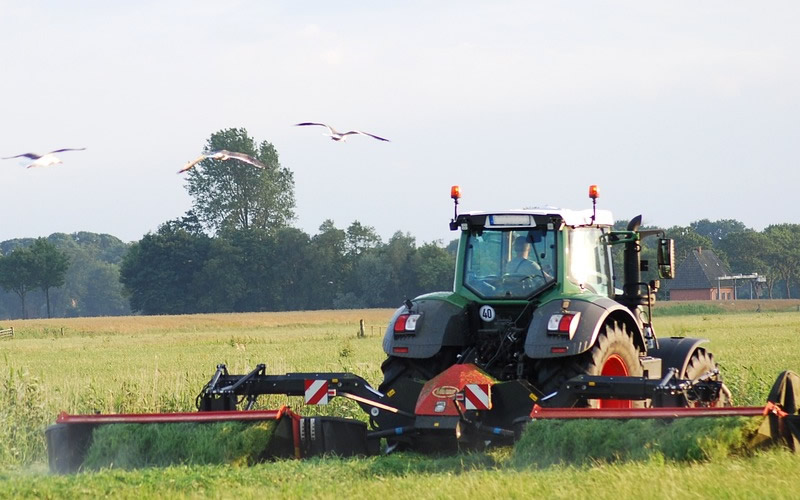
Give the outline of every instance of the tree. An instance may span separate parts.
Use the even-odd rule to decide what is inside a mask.
[[[197,297],[204,292],[193,287],[195,276],[205,265],[211,240],[207,236],[191,234],[172,221],[161,225],[156,234],[148,233],[138,242],[133,244],[123,260],[120,272],[120,279],[130,299],[131,309],[146,314],[180,314],[198,312]]]
[[[747,230],[746,226],[740,221],[733,219],[723,219],[711,222],[708,218],[690,223],[689,227],[699,235],[708,238],[712,243],[715,248],[720,241],[724,239],[730,234],[743,232]]]
[[[236,160],[204,160],[188,173],[188,191],[193,199],[193,215],[214,232],[224,229],[245,229],[258,228],[269,231],[286,226],[294,219],[294,182],[292,172],[280,166],[277,152],[271,143],[264,141],[256,146],[254,139],[248,136],[246,130],[231,128],[211,134],[204,151],[228,150],[247,154],[256,158],[266,165],[267,169],[258,168]]]
[[[367,250],[374,248],[381,244],[381,239],[372,226],[365,226],[356,220],[347,228],[347,251],[349,256],[357,256]]]
[[[786,289],[786,298],[791,298],[791,280],[799,274],[800,270],[800,224],[779,224],[775,225],[771,225],[764,229],[764,234],[771,241],[767,248],[767,258],[771,267],[775,269],[780,276],[784,281]]]
[[[413,298],[422,292],[417,279],[418,275],[414,265],[417,250],[416,247],[415,238],[408,233],[396,231],[387,244],[381,248],[381,254],[388,265],[391,271],[387,288],[384,294],[385,299],[390,303],[386,305],[396,304],[407,298]]]
[[[417,283],[422,293],[452,290],[454,275],[455,257],[447,250],[434,243],[427,243],[418,248],[415,258],[413,268],[416,272],[417,279]]]
[[[21,299],[22,315],[23,320],[27,318],[26,309],[26,296],[29,291],[36,286],[33,270],[33,255],[29,248],[19,247],[0,259],[0,286],[8,291],[13,291]]]
[[[245,256],[241,248],[237,247],[228,238],[218,237],[211,240],[208,256],[201,270],[195,277],[193,283],[193,288],[201,292],[198,298],[197,305],[199,312],[238,312],[241,300],[248,294],[247,285],[244,275]]]
[[[320,225],[318,234],[312,237],[308,249],[309,255],[305,258],[309,266],[309,274],[312,281],[308,286],[310,307],[326,309],[334,307],[334,298],[345,291],[347,277],[351,274],[352,262],[346,255],[346,241],[347,235],[345,231],[337,228],[332,220],[328,219]]]
[[[30,249],[32,256],[32,282],[34,286],[42,290],[45,294],[47,307],[47,317],[51,318],[50,289],[60,287],[65,284],[65,276],[69,266],[69,258],[62,252],[57,249],[55,245],[49,242],[44,238],[38,238],[34,242]]]

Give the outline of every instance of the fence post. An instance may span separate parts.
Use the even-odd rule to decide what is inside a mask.
[[[364,319],[360,319],[359,324],[359,332],[358,337],[365,337],[365,324]]]

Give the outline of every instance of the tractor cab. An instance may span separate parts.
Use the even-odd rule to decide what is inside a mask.
[[[613,222],[611,214],[605,211],[595,213],[553,209],[530,209],[495,213],[471,212],[458,215],[451,227],[461,231],[459,262],[455,282],[456,292],[479,302],[503,300],[529,300],[551,290],[556,290],[561,294],[590,294],[608,297],[614,294],[614,280],[609,247],[609,236]]]

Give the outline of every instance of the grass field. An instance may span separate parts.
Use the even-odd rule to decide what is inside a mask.
[[[71,413],[193,411],[194,398],[219,363],[226,363],[233,372],[242,373],[263,362],[272,374],[290,371],[353,371],[377,386],[382,359],[381,338],[391,310],[367,310],[184,316],[68,319],[14,321],[0,327],[15,326],[15,338],[0,341],[0,370],[5,374],[0,398],[0,497],[245,497],[278,494],[291,497],[338,498],[410,498],[515,497],[532,496],[617,498],[643,495],[668,498],[749,497],[793,498],[800,487],[800,456],[777,450],[699,460],[672,460],[659,454],[613,462],[598,461],[540,464],[513,448],[436,458],[406,454],[345,460],[284,461],[250,466],[177,466],[131,470],[107,470],[62,477],[48,475],[43,430],[63,410]],[[757,314],[753,303],[739,311],[696,310],[657,318],[657,335],[707,337],[738,404],[762,405],[776,375],[785,368],[800,371],[800,312],[763,306]],[[341,415],[360,416],[362,412],[345,401],[323,409]],[[261,407],[274,407],[288,401],[275,397],[261,401]],[[360,318],[367,324],[367,338],[356,338]],[[291,400],[291,405],[300,410],[299,401]]]

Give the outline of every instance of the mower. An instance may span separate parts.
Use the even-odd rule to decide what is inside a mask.
[[[780,374],[764,407],[737,407],[703,338],[657,337],[651,314],[660,280],[675,277],[674,242],[661,230],[641,230],[641,215],[632,219],[624,231],[614,230],[611,212],[597,209],[598,187],[589,187],[592,209],[579,211],[548,208],[459,213],[460,188],[453,186],[454,214],[449,228],[460,233],[453,290],[426,294],[404,302],[393,314],[383,339],[383,379],[377,388],[353,373],[304,373],[270,374],[262,363],[246,374],[232,374],[221,364],[197,396],[197,412],[160,414],[70,415],[62,413],[46,432],[50,470],[60,473],[79,471],[97,428],[118,423],[153,423],[243,421],[273,421],[277,427],[261,458],[300,458],[329,454],[342,456],[367,455],[403,450],[440,453],[514,443],[526,425],[551,418],[661,418],[747,416],[765,415],[764,437],[800,449],[800,377],[789,371]],[[306,405],[326,404],[335,396],[350,399],[365,412],[364,420],[321,416],[302,416],[285,407],[275,410],[253,410],[259,396],[272,394],[303,397]],[[656,237],[658,279],[643,283],[642,272],[650,266],[642,257],[643,238]],[[615,274],[612,249],[622,246],[624,279]]]

